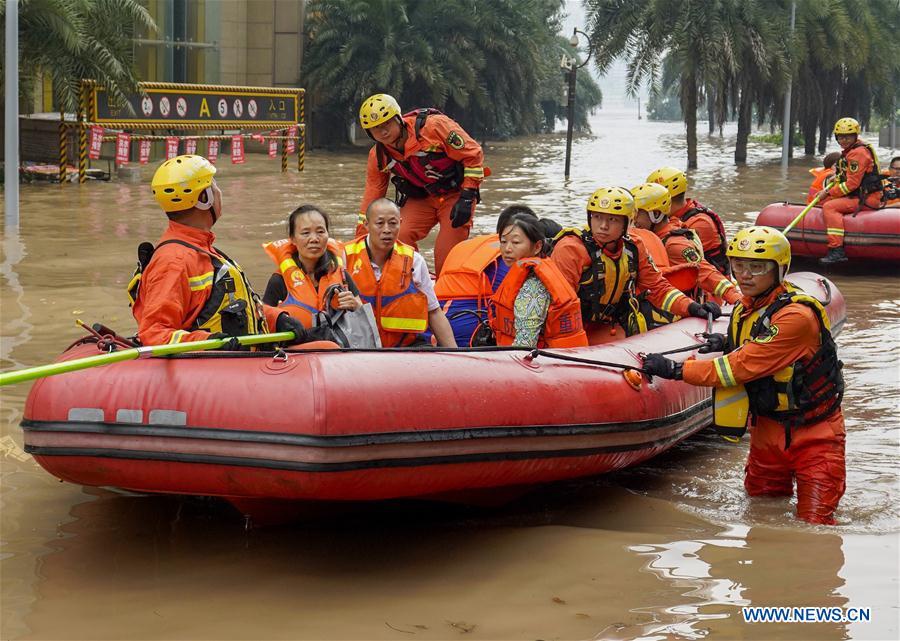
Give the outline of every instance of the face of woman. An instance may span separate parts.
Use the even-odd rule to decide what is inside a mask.
[[[500,237],[500,241],[501,257],[506,265],[510,266],[520,259],[527,258],[539,255],[543,245],[543,241],[532,242],[518,226],[513,225],[506,228],[502,233]]]
[[[314,261],[319,259],[325,252],[329,235],[326,226],[324,217],[318,212],[313,211],[296,216],[294,233],[291,239],[298,251],[300,258]]]

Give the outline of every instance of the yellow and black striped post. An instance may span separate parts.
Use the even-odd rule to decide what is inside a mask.
[[[305,159],[305,144],[306,138],[305,115],[305,91],[301,91],[299,94],[299,107],[298,130],[299,134],[298,147],[298,158],[297,163],[298,172],[304,171]]]
[[[67,176],[67,127],[65,121],[65,116],[64,112],[60,112],[59,137],[59,180],[61,185],[65,183]]]
[[[88,92],[87,85],[82,82],[80,96],[80,107],[77,122],[79,137],[78,160],[78,179],[80,184],[86,183],[87,153],[87,128],[86,123],[87,119],[88,97],[87,99]]]
[[[282,133],[283,133],[281,151],[281,172],[283,173],[287,172],[288,154],[287,150],[289,141],[288,138],[289,130],[283,130]]]

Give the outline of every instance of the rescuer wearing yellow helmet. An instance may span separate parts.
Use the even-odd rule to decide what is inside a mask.
[[[701,352],[724,352],[723,356],[710,360],[691,359],[681,363],[656,353],[646,355],[643,368],[647,374],[715,388],[716,430],[731,441],[741,437],[752,414],[750,450],[745,472],[745,488],[749,495],[792,496],[792,480],[796,477],[798,517],[811,523],[834,524],[834,512],[845,489],[845,429],[841,406],[844,384],[827,313],[819,301],[784,279],[791,261],[790,243],[780,231],[762,225],[739,230],[729,245],[727,255],[744,296],[732,311],[727,335],[711,334]]]
[[[647,178],[646,183],[657,183],[667,187],[672,201],[671,206],[670,217],[679,221],[684,228],[691,229],[697,235],[702,244],[706,260],[716,267],[724,275],[728,275],[728,263],[725,256],[727,238],[723,223],[717,214],[697,201],[686,196],[688,181],[684,172],[669,166],[656,169]]]
[[[614,340],[621,325],[629,335],[646,331],[646,320],[639,314],[634,291],[646,291],[648,299],[658,308],[678,316],[717,317],[722,313],[715,303],[700,304],[687,297],[665,280],[649,255],[642,241],[627,234],[629,221],[634,217],[634,198],[628,190],[620,187],[600,187],[589,197],[586,208],[588,226],[564,229],[556,236],[551,257],[567,281],[578,292],[585,328],[592,344]]]
[[[153,345],[204,340],[213,337],[238,336],[276,331],[293,331],[296,339],[288,344],[331,339],[330,332],[308,330],[283,310],[262,304],[238,264],[213,246],[215,236],[210,229],[222,216],[222,193],[215,181],[216,168],[206,158],[196,155],[182,155],[161,163],[154,175],[151,186],[153,195],[169,219],[168,227],[155,248],[149,243],[142,243],[138,249],[138,267],[128,289],[138,327],[138,336],[143,345]],[[239,349],[237,341],[230,341],[225,349]]]
[[[365,212],[372,201],[385,196],[390,182],[394,183],[402,216],[399,241],[417,247],[417,242],[425,238],[435,225],[441,225],[434,246],[435,271],[439,275],[445,259],[452,247],[468,238],[475,207],[480,200],[479,186],[485,175],[482,149],[459,124],[436,109],[420,109],[403,114],[397,101],[388,94],[374,94],[362,103],[359,113],[359,124],[375,142],[368,157],[365,191],[360,205],[357,236],[366,234]]]
[[[833,131],[836,139],[842,150],[841,157],[837,162],[837,173],[832,184],[818,193],[825,223],[828,249],[826,256],[820,259],[821,264],[831,264],[843,262],[848,259],[844,249],[844,215],[858,212],[863,205],[874,210],[882,207],[882,195],[883,189],[877,154],[872,146],[859,138],[861,130],[860,123],[853,118],[845,117],[836,122]]]

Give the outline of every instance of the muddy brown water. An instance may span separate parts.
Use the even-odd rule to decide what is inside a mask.
[[[21,416],[29,385],[3,388],[0,407],[1,639],[896,639],[900,633],[898,584],[900,516],[898,477],[898,406],[900,387],[900,279],[893,268],[844,269],[830,274],[847,299],[848,320],[838,341],[848,386],[846,397],[848,488],[833,528],[805,526],[792,519],[793,503],[782,499],[747,500],[741,482],[747,443],[734,447],[704,432],[644,465],[612,475],[548,486],[504,507],[488,509],[412,502],[360,506],[310,517],[291,525],[245,531],[241,517],[214,501],[122,494],[57,482],[22,452]],[[155,240],[165,225],[146,188],[152,169],[144,168],[144,184],[116,182],[78,186],[23,185],[20,230],[2,229],[2,369],[47,363],[80,334],[76,317],[129,331],[134,328],[124,293],[140,240]],[[563,223],[580,223],[586,197],[600,184],[634,186],[660,164],[682,165],[684,134],[680,124],[637,121],[629,114],[601,112],[594,118],[595,135],[575,140],[572,181],[562,183],[564,136],[552,135],[488,144],[486,156],[494,174],[485,185],[474,231],[490,231],[501,206],[520,201]],[[239,259],[260,290],[273,270],[259,244],[283,236],[286,213],[300,202],[315,202],[330,211],[338,238],[351,234],[364,178],[364,154],[314,152],[304,174],[278,174],[276,161],[253,155],[243,167],[219,164],[225,211],[216,229],[218,245]],[[691,174],[692,193],[722,214],[732,233],[771,201],[803,198],[813,160],[798,159],[783,174],[775,147],[751,145],[751,163],[739,169],[730,162],[733,128],[723,138],[700,136],[701,168]],[[740,609],[745,605],[871,608],[871,621],[856,623],[745,624]]]

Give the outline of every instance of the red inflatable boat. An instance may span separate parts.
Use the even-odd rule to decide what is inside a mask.
[[[711,390],[657,378],[628,381],[619,369],[557,360],[555,354],[638,366],[640,352],[657,352],[698,343],[706,324],[691,318],[611,344],[543,353],[531,359],[527,350],[341,351],[294,351],[287,353],[210,353],[126,362],[54,376],[34,383],[22,419],[26,449],[52,475],[77,484],[123,488],[136,491],[225,497],[247,512],[272,500],[374,500],[403,497],[446,496],[467,491],[528,485],[616,470],[647,460],[711,423]],[[791,281],[826,302],[837,333],[845,315],[844,300],[834,285],[812,273],[790,275]],[[71,347],[61,358],[69,359],[98,353],[95,343]],[[725,316],[716,322],[716,331],[725,331]],[[690,352],[672,356],[683,360]]]
[[[844,215],[845,235],[845,252],[849,258],[865,258],[874,260],[900,262],[900,208],[886,208],[878,210],[862,209],[856,216]],[[788,234],[793,256],[820,257],[827,253],[825,225],[821,209],[814,206]],[[786,203],[773,203],[764,208],[757,217],[756,224],[783,229],[804,209],[805,205]]]

